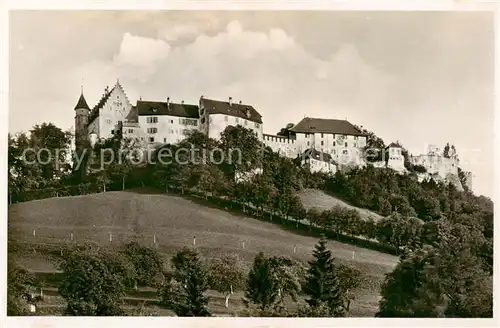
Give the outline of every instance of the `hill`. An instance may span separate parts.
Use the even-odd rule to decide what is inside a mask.
[[[360,215],[362,219],[366,219],[371,216],[375,221],[377,221],[384,217],[370,210],[353,206],[342,200],[333,196],[327,194],[323,191],[315,189],[306,189],[298,194],[303,204],[306,209],[317,208],[322,211],[324,210],[328,210],[337,205],[349,209],[353,209],[357,211]]]
[[[309,260],[317,238],[293,233],[278,225],[233,213],[209,206],[200,200],[172,195],[126,191],[79,196],[47,199],[16,204],[9,206],[9,234],[21,243],[49,244],[68,244],[86,241],[91,241],[106,245],[116,245],[136,238],[143,244],[157,247],[160,253],[168,256],[184,246],[192,246],[194,236],[197,249],[206,257],[213,257],[225,252],[236,252],[249,263],[260,250],[268,255],[285,255],[303,261]],[[373,316],[377,308],[379,287],[385,273],[391,271],[397,262],[397,257],[382,253],[334,241],[330,241],[330,248],[337,259],[361,270],[365,281],[353,306],[352,314],[360,316]],[[38,254],[19,259],[25,266],[38,271],[43,265]],[[56,270],[48,266],[44,270]]]

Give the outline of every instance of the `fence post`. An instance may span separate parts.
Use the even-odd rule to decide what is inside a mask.
[[[112,242],[112,234],[113,233],[109,232],[109,241]]]
[[[245,249],[245,241],[242,241],[242,248]]]
[[[296,245],[294,245],[293,250],[294,255],[296,252]]]
[[[36,237],[36,231],[34,228],[33,233],[33,237]]]
[[[71,232],[70,235],[70,240],[73,241],[74,237],[73,232]]]
[[[355,251],[353,251],[352,254],[352,258],[354,261],[355,255]]]
[[[156,236],[154,233],[153,239],[153,243],[156,244]]]
[[[193,245],[196,245],[196,236],[194,236],[193,239]]]

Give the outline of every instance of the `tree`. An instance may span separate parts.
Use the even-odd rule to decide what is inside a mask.
[[[350,310],[350,306],[355,296],[353,291],[360,286],[361,282],[361,272],[354,268],[344,265],[339,265],[337,268],[338,272],[338,276],[340,283],[340,288],[344,297],[343,303],[344,313],[349,314]]]
[[[283,136],[289,138],[290,138],[296,135],[295,134],[293,131],[290,130],[294,127],[294,123],[288,123],[285,127],[280,129],[280,131],[276,134],[279,136]]]
[[[127,278],[128,269],[124,261],[116,254],[107,254],[98,250],[88,250],[74,249],[65,257],[61,265],[61,270],[63,271],[61,283],[59,287],[59,293],[67,302],[66,314],[80,316],[111,316],[120,315],[124,312],[120,309],[121,299],[124,296]]]
[[[33,274],[22,268],[15,263],[9,258],[7,268],[7,316],[24,316],[29,314],[29,304],[35,304],[36,299],[33,295],[35,290],[40,287],[40,283]]]
[[[270,264],[261,251],[255,258],[247,279],[247,284],[245,292],[245,297],[247,304],[250,302],[257,305],[261,311],[265,311],[269,307],[275,302],[277,295],[275,292],[276,288],[275,285],[276,283],[270,275]]]
[[[264,148],[263,144],[259,141],[254,131],[238,125],[239,126],[228,126],[221,134],[220,145],[222,150],[224,150],[224,161],[220,168],[234,181],[237,173],[247,173],[262,167],[262,160],[263,156],[262,151]]]
[[[306,277],[306,281],[302,287],[302,292],[308,296],[307,302],[311,308],[316,308],[325,305],[328,307],[328,316],[342,316],[344,313],[344,296],[342,293],[340,281],[334,265],[331,253],[327,248],[327,241],[323,236],[316,245],[313,254],[314,259],[308,262],[309,266]]]
[[[39,155],[39,164],[41,168],[41,173],[43,178],[49,180],[57,179],[61,177],[63,173],[66,173],[69,167],[68,158],[70,142],[70,138],[71,136],[69,132],[64,132],[53,124],[51,123],[42,123],[44,124],[34,126],[30,132],[30,145]]]
[[[492,317],[492,278],[482,269],[480,261],[470,253],[470,249],[458,244],[453,245],[426,246],[414,252],[403,254],[398,264],[392,273],[387,274],[382,287],[382,297],[377,317]]]
[[[443,157],[448,158],[450,158],[450,147],[449,143],[447,143],[443,150]]]
[[[176,253],[172,259],[172,263],[174,267],[174,271],[168,275],[166,280],[160,289],[159,293],[162,305],[172,310],[179,316],[200,316],[205,317],[211,315],[207,308],[208,300],[204,293],[209,288],[209,275],[207,271],[203,266],[196,251],[186,248]]]
[[[247,306],[251,303],[257,305],[262,315],[268,315],[270,310],[281,312],[279,309],[283,307],[283,301],[285,296],[289,296],[293,301],[297,301],[297,295],[300,290],[301,272],[301,267],[291,260],[284,257],[276,257],[266,258],[262,252],[256,256],[251,270],[248,275],[247,284],[245,292],[245,302]]]
[[[229,308],[229,297],[236,291],[243,290],[245,283],[245,276],[243,263],[236,254],[227,254],[219,258],[215,258],[209,262],[210,282],[211,288],[225,295],[225,307]]]
[[[392,212],[392,206],[390,202],[385,197],[379,199],[379,211],[381,215],[386,216],[390,215]]]
[[[150,286],[154,284],[155,277],[162,274],[163,265],[160,257],[157,251],[151,248],[142,246],[136,242],[131,242],[126,245],[123,251],[128,260],[134,267],[137,278],[137,284],[144,286]]]

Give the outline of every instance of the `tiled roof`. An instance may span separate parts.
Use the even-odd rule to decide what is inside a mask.
[[[338,134],[359,136],[363,136],[365,135],[352,124],[345,120],[329,119],[325,119],[313,118],[305,117],[295,126],[290,130],[297,133],[325,133]]]
[[[392,148],[403,148],[398,144],[393,142],[389,144],[386,148],[386,149],[391,147]]]
[[[111,94],[114,90],[116,86],[104,94],[100,100],[94,107],[91,111],[89,118],[89,123],[90,123],[96,119],[99,115],[99,112],[101,108],[102,108],[109,98]]]
[[[231,105],[227,102],[215,100],[204,98],[200,98],[200,101],[203,105],[205,110],[210,114],[223,114],[227,115],[241,118],[249,120],[258,123],[262,123],[262,117],[253,106],[232,102]]]
[[[127,122],[134,123],[138,123],[138,113],[137,108],[136,106],[132,106],[130,111],[125,118],[126,123]]]
[[[137,111],[139,116],[148,115],[166,115],[182,117],[193,118],[199,118],[198,109],[198,105],[183,104],[162,102],[146,101],[137,101]]]
[[[309,148],[302,154],[302,158],[312,158],[316,160],[330,163],[337,164],[333,159],[331,155],[330,154],[319,151],[313,148]]]
[[[90,109],[87,103],[83,94],[83,92],[80,96],[78,101],[75,107],[75,111],[77,109]]]

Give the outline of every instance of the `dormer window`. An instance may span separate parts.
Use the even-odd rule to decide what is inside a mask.
[[[155,114],[157,112],[157,108],[153,108],[152,110]]]

